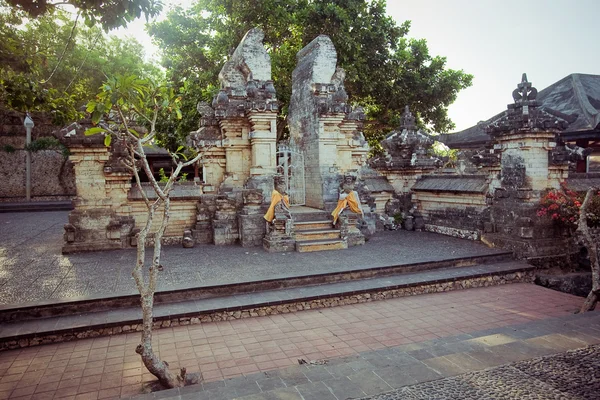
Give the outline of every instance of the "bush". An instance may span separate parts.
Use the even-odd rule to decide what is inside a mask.
[[[580,194],[571,190],[564,185],[558,190],[552,190],[542,197],[537,214],[540,217],[549,216],[555,223],[568,228],[576,229],[579,219],[579,214],[582,203],[586,193]],[[592,197],[591,202],[587,216],[587,222],[588,226],[593,227],[600,226],[600,191]]]

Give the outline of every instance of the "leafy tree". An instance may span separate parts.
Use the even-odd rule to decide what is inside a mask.
[[[25,12],[30,17],[37,17],[54,13],[66,4],[75,7],[85,19],[87,25],[101,24],[107,30],[114,28],[125,26],[133,20],[142,16],[151,17],[158,15],[162,8],[162,3],[158,0],[6,0],[8,4],[17,10]]]
[[[55,123],[62,124],[78,119],[78,110],[88,102],[108,75],[134,73],[140,76],[157,76],[162,75],[158,69],[144,62],[142,46],[133,39],[125,40],[108,36],[98,27],[87,28],[78,19],[73,21],[70,14],[60,11],[44,15],[33,20],[26,19],[24,13],[4,6],[0,3],[0,85],[0,105],[22,112],[31,111],[51,111]]]
[[[188,78],[190,88],[195,94],[184,107],[186,118],[176,127],[183,135],[196,128],[197,117],[193,111],[192,100],[209,100],[216,86],[218,73],[227,57],[250,28],[259,27],[265,32],[265,45],[271,54],[273,75],[279,98],[283,103],[281,118],[285,118],[291,92],[291,76],[296,64],[296,53],[319,34],[329,34],[338,51],[338,64],[347,71],[346,90],[354,102],[365,107],[369,115],[365,130],[368,137],[375,143],[389,130],[396,127],[404,106],[409,104],[422,126],[438,132],[445,132],[455,127],[447,115],[447,108],[456,98],[458,91],[471,85],[472,76],[460,71],[446,69],[446,58],[429,55],[426,41],[406,38],[411,24],[407,21],[399,26],[385,12],[386,0],[199,0],[188,10],[177,8],[171,11],[165,20],[150,25],[150,33],[163,50],[163,62],[172,80],[184,76]]]
[[[92,114],[92,121],[99,125],[87,130],[86,135],[105,134],[105,145],[110,145],[112,141],[116,141],[125,148],[128,155],[124,163],[131,171],[143,197],[147,210],[147,219],[137,238],[137,259],[132,274],[140,294],[143,319],[143,327],[140,344],[136,348],[136,352],[140,355],[145,366],[156,377],[163,386],[171,388],[197,383],[199,378],[198,374],[187,374],[183,367],[177,375],[170,371],[167,363],[163,361],[153,352],[152,343],[153,313],[154,294],[157,288],[161,263],[161,240],[168,224],[170,212],[170,193],[182,169],[197,162],[202,157],[203,153],[196,154],[188,159],[183,152],[183,146],[179,147],[177,153],[170,153],[176,166],[170,176],[159,182],[152,174],[145,152],[145,146],[152,143],[156,136],[156,124],[161,112],[174,114],[177,118],[181,118],[180,104],[181,98],[172,87],[157,85],[133,76],[120,76],[107,79],[96,99],[88,103],[86,110]],[[157,212],[162,212],[163,218],[154,237],[154,248],[149,268],[146,264],[146,240]],[[139,170],[146,172],[155,196],[148,196],[141,186]]]

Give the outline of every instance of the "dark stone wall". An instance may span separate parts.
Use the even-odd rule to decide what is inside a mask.
[[[12,111],[0,110],[0,183],[0,202],[16,202],[25,201],[26,191],[26,153],[24,149],[26,142],[26,131],[23,125],[23,114]],[[71,162],[58,151],[47,150],[32,153],[31,175],[32,189],[32,200],[64,200],[69,199],[76,194],[74,169]],[[32,130],[32,141],[43,137],[57,137],[59,128],[51,124],[51,120],[47,115],[39,113],[33,113],[32,118],[35,124]]]

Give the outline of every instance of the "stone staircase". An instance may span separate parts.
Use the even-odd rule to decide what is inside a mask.
[[[312,221],[296,222],[294,225],[294,233],[296,240],[296,250],[299,252],[306,252],[345,249],[348,247],[347,242],[341,238],[341,233],[339,229],[334,229],[331,220],[319,220],[317,221]]]

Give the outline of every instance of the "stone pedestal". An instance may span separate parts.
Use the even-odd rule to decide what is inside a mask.
[[[361,215],[345,210],[339,217],[335,227],[340,230],[340,234],[341,238],[347,242],[348,247],[363,245],[365,242],[365,237],[359,229],[358,226]]]
[[[215,218],[212,223],[213,229],[213,236],[214,244],[217,245],[233,244],[237,242],[239,238],[239,233],[237,215],[235,204],[235,200],[226,198],[221,198],[216,200],[217,208],[215,212]]]
[[[196,225],[192,232],[197,244],[198,243],[203,244],[213,243],[213,235],[212,220],[216,206],[215,204],[214,208],[211,213],[211,208],[209,204],[202,202],[197,205]]]
[[[263,201],[264,197],[261,190],[257,189],[247,189],[243,191],[244,205],[239,218],[240,241],[243,247],[261,246],[266,232],[266,227],[264,218],[265,208],[263,205]]]
[[[272,224],[267,223],[267,234],[263,241],[263,246],[266,251],[271,253],[276,252],[290,252],[295,251],[296,242],[293,236],[293,220],[286,216],[288,215],[276,213]]]

